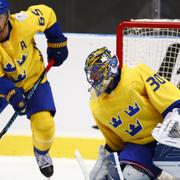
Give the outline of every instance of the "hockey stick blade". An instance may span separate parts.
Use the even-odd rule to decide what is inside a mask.
[[[98,130],[99,129],[97,125],[90,126],[93,127],[91,128]]]
[[[76,150],[74,154],[75,154],[75,157],[81,169],[84,176],[85,180],[91,180],[89,178],[89,174],[87,168],[81,155],[79,151],[80,150]]]
[[[2,137],[8,130],[18,115],[18,112],[15,112],[11,118],[8,122],[0,133],[0,140]]]
[[[37,81],[34,85],[33,87],[30,91],[26,98],[28,99],[32,99],[31,98],[40,84],[46,74],[54,64],[55,63],[54,59],[51,59],[46,67],[42,73]],[[18,112],[14,112],[13,116],[12,116],[5,126],[0,133],[0,140],[5,133],[6,133],[13,123],[17,117],[18,116]]]

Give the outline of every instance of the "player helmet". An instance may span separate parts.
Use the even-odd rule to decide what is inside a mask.
[[[104,92],[106,92],[105,91],[110,83],[114,77],[118,75],[118,61],[116,56],[114,55],[112,58],[111,53],[106,47],[102,47],[102,48],[96,50],[91,53],[87,58],[85,64],[85,71],[87,79],[87,81],[91,84],[91,88],[90,89],[93,87],[95,89],[96,93],[98,96]]]
[[[3,14],[9,11],[9,2],[5,0],[0,0],[0,14]]]

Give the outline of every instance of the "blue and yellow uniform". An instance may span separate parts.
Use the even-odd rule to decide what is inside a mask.
[[[31,89],[33,85],[38,79],[40,75],[44,69],[44,64],[41,53],[36,46],[34,39],[34,35],[39,32],[43,32],[54,24],[56,23],[56,18],[55,14],[52,9],[44,5],[40,5],[34,6],[29,7],[27,11],[21,11],[20,13],[16,14],[10,16],[10,23],[11,29],[8,40],[0,44],[0,77],[5,76],[13,81],[17,87],[21,87],[26,92]],[[62,45],[66,43],[66,42],[62,42]]]
[[[34,35],[39,32],[44,32],[48,40],[48,47],[66,47],[67,43],[67,38],[63,34],[57,22],[56,16],[53,10],[49,7],[45,5],[36,5],[28,8],[27,11],[22,11],[16,14],[10,15],[8,23],[9,28],[9,32],[8,36],[5,41],[0,43],[0,96],[7,98],[9,91],[15,87],[20,88],[24,92],[25,96],[39,78],[44,69],[44,63],[43,58],[41,53],[37,47],[34,39]],[[46,77],[45,77],[32,98],[28,103],[29,105],[26,112],[29,119],[30,117],[33,136],[33,142],[34,146],[37,150],[44,151],[48,151],[53,141],[55,127],[54,126],[53,116],[55,113],[55,107],[51,89]],[[58,39],[58,42],[55,41]]]
[[[126,161],[127,159],[131,161],[140,162],[143,158],[148,159],[145,157],[151,156],[148,161],[147,165],[151,164],[149,169],[154,169],[154,166],[152,164],[152,157],[153,155],[152,150],[154,145],[151,146],[151,150],[145,150],[146,153],[143,154],[145,146],[140,145],[145,145],[149,146],[154,140],[151,134],[152,130],[156,127],[157,123],[162,122],[164,116],[174,108],[180,108],[180,92],[178,88],[177,88],[168,81],[161,77],[144,64],[141,64],[133,68],[131,68],[125,65],[121,70],[121,73],[118,80],[118,84],[114,90],[110,93],[103,93],[97,97],[93,92],[90,101],[90,106],[94,117],[98,126],[105,137],[106,143],[112,150],[117,151],[122,151],[120,156],[122,160]],[[134,156],[131,160],[132,151],[134,151]],[[138,160],[138,153],[141,156]],[[147,163],[141,162],[142,165]],[[131,152],[130,154],[126,152]],[[141,150],[143,151],[141,154]]]
[[[145,144],[153,141],[153,138],[150,132],[156,127],[157,123],[162,122],[164,116],[176,105],[180,106],[180,91],[173,85],[152,71],[146,66],[142,64],[134,68],[130,68],[126,66],[122,68],[120,80],[117,87],[111,94],[105,93],[96,98],[91,97],[91,101],[90,103],[92,111],[97,123],[105,136],[107,144],[114,150],[118,150],[122,148],[124,142],[130,142],[140,144]],[[113,133],[109,136],[110,132]]]

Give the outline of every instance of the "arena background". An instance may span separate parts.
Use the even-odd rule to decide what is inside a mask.
[[[63,31],[70,33],[88,33],[113,34],[115,33],[117,24],[122,20],[142,18],[169,18],[176,19],[180,18],[180,12],[178,7],[180,7],[180,0],[115,0],[111,1],[107,0],[55,0],[30,0],[26,1],[22,0],[8,0],[11,4],[11,12],[14,13],[24,9],[27,9],[29,5],[38,4],[42,3],[51,6],[56,12],[58,18],[60,19]]]

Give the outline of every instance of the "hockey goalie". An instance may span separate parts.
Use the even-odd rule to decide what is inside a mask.
[[[159,178],[164,170],[165,171],[173,176],[180,178],[180,92],[178,88],[170,82],[157,74],[144,64],[140,64],[134,67],[129,67],[125,65],[121,68],[119,67],[117,58],[115,55],[111,57],[111,53],[105,46],[94,51],[87,57],[85,65],[85,71],[87,80],[91,86],[90,90],[91,94],[90,103],[90,107],[95,120],[105,139],[105,144],[100,147],[98,158],[90,173],[90,180],[150,180]],[[118,153],[118,160],[115,159],[114,152]]]

